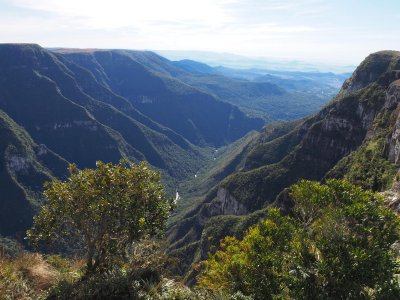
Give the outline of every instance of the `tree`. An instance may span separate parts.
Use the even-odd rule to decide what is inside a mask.
[[[384,205],[384,200],[379,194],[364,190],[345,181],[337,180],[330,180],[324,185],[317,182],[303,181],[292,187],[292,197],[295,202],[295,211],[299,211],[305,198],[304,196],[312,191],[326,191],[320,196],[321,202],[315,201],[314,206],[318,216],[311,225],[302,223],[303,227],[313,244],[315,260],[313,275],[317,279],[313,289],[318,290],[321,298],[330,297],[340,299],[348,298],[355,299],[371,297],[389,288],[393,289],[396,294],[396,298],[400,296],[398,283],[393,281],[395,275],[399,270],[396,260],[396,254],[392,247],[399,239],[399,233],[400,227],[399,218],[391,209]]]
[[[281,216],[278,209],[273,208],[268,211],[268,217],[249,229],[242,241],[238,241],[235,237],[227,237],[221,241],[221,250],[212,255],[205,263],[206,272],[200,276],[198,282],[201,287],[214,289],[223,295],[233,294],[238,291],[255,299],[284,299],[285,290],[291,281],[295,279],[291,272],[293,261],[293,250],[297,248],[298,241],[295,237],[297,230],[291,218]]]
[[[160,235],[165,226],[172,204],[165,196],[159,173],[150,169],[147,163],[131,164],[122,161],[118,164],[96,162],[96,169],[90,169],[78,170],[74,164],[69,165],[69,177],[66,181],[54,180],[45,184],[45,195],[47,202],[35,218],[32,228],[27,232],[28,239],[35,245],[42,240],[51,243],[63,237],[76,238],[82,241],[85,247],[87,266],[87,273],[102,272],[114,264],[124,259],[131,244],[146,236]]]
[[[238,291],[255,299],[381,299],[385,298],[392,299],[400,297],[398,284],[393,277],[399,270],[393,245],[399,238],[400,225],[398,216],[385,205],[380,195],[367,191],[341,180],[330,180],[325,184],[303,180],[296,185],[292,186],[290,194],[294,204],[292,216],[281,216],[276,208],[269,209],[268,217],[249,229],[241,242],[231,236],[221,241],[221,249],[214,254],[204,263],[205,269],[198,279],[201,286],[208,286],[224,294],[232,294]]]

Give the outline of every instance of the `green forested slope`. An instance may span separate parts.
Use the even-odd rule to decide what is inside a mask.
[[[182,222],[170,228],[171,251],[183,256],[189,267],[192,262],[206,256],[207,250],[224,236],[223,232],[230,228],[229,232],[240,236],[241,232],[231,228],[242,228],[239,224],[246,223],[247,216],[257,212],[261,215],[263,210],[272,204],[281,206],[285,209],[291,204],[284,189],[302,179],[321,180],[328,177],[345,178],[368,189],[380,191],[390,187],[398,168],[398,121],[399,85],[397,80],[400,76],[400,53],[384,51],[370,55],[357,69],[351,78],[347,80],[339,94],[317,114],[297,123],[273,139],[263,138],[264,133],[259,133],[258,142],[252,144],[246,154],[242,168],[227,176],[213,187],[210,192],[203,195],[201,203],[184,217]],[[189,244],[193,247],[182,246]]]

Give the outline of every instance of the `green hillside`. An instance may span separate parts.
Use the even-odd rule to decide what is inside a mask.
[[[207,249],[216,245],[226,232],[241,237],[243,224],[249,225],[248,216],[254,215],[263,216],[266,208],[272,205],[280,206],[285,211],[292,205],[285,189],[300,179],[321,180],[332,177],[345,178],[354,183],[374,191],[382,191],[390,188],[397,172],[398,155],[397,144],[397,126],[399,94],[399,85],[397,81],[400,77],[399,65],[400,59],[398,52],[379,52],[369,56],[345,83],[339,94],[318,113],[301,121],[277,127],[279,134],[268,139],[269,130],[260,133],[253,141],[245,156],[241,158],[242,165],[202,195],[195,195],[197,206],[183,216],[183,220],[169,229],[169,238],[171,242],[171,253],[178,253],[184,260],[186,264],[183,272],[187,271],[192,263],[207,256]],[[258,219],[254,217],[253,224]]]

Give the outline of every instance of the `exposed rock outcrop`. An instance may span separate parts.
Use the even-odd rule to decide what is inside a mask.
[[[27,171],[31,162],[28,157],[14,155],[10,157],[9,158],[7,162],[7,166],[11,174],[14,174],[18,172],[22,172]]]
[[[380,77],[386,72],[392,70],[400,70],[400,52],[396,51],[381,51],[371,54],[363,61],[350,78],[346,80],[339,95],[348,95],[356,92],[360,90],[376,80]]]
[[[247,208],[243,204],[239,202],[224,188],[220,186],[217,193],[217,197],[212,201],[208,207],[209,213],[210,216],[221,215],[242,215],[248,213]]]
[[[400,158],[400,113],[397,113],[397,116],[392,133],[388,138],[386,148],[387,155],[388,159],[396,164],[399,164]],[[400,101],[400,81],[397,80],[391,84],[386,94],[386,106],[393,109],[397,107]]]

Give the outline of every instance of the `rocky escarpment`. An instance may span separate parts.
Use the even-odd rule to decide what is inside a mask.
[[[198,253],[203,253],[212,246],[208,241],[213,239],[215,247],[224,235],[223,230],[214,230],[224,224],[223,220],[231,220],[233,214],[240,215],[241,213],[235,209],[239,203],[249,213],[264,209],[272,204],[283,205],[290,203],[285,196],[277,197],[282,191],[302,178],[314,180],[320,180],[326,177],[344,177],[367,188],[379,190],[385,188],[392,180],[400,152],[400,121],[398,121],[398,80],[400,65],[400,53],[393,51],[383,51],[371,55],[359,66],[350,79],[345,82],[339,94],[317,114],[305,120],[291,131],[265,143],[261,142],[255,145],[253,150],[249,152],[246,168],[227,177],[206,196],[204,202],[184,219],[185,227],[176,226],[178,234],[171,235],[175,247],[174,251],[178,252],[179,238],[184,237],[186,242],[198,242]],[[227,202],[220,201],[221,194],[226,199],[234,199],[232,210],[226,207]],[[229,227],[234,228],[245,219],[248,215],[234,219]],[[212,211],[225,213],[225,217],[211,214],[210,207]],[[194,258],[194,252],[183,251],[187,257]],[[214,232],[212,239],[207,232]],[[241,232],[229,232],[240,236]],[[189,236],[189,232],[197,232]],[[365,170],[359,167],[365,165]],[[214,205],[220,204],[219,208]]]
[[[228,214],[237,215],[242,215],[248,213],[248,211],[244,205],[236,200],[227,190],[222,187],[218,189],[217,196],[210,204],[208,208],[210,216],[221,215],[230,215]]]
[[[182,222],[180,220],[178,227],[174,227],[169,233],[169,240],[171,244],[175,243],[173,248],[180,248],[199,240],[201,236],[202,230],[210,218],[221,215],[244,215],[250,212],[243,204],[239,202],[224,188],[219,188],[216,192],[216,196],[207,198],[209,201],[200,206],[195,210],[190,212]]]
[[[386,154],[389,160],[394,163],[398,165],[400,161],[400,114],[398,113],[396,117],[396,122],[395,120],[394,128],[392,132],[387,139],[386,149]],[[386,105],[388,109],[392,109],[396,108],[400,102],[400,81],[398,80],[391,84],[387,92],[387,101]]]
[[[360,65],[349,79],[347,79],[343,85],[341,92],[338,94],[347,95],[356,92],[365,87],[369,84],[375,81],[382,76],[385,72],[392,70],[400,70],[400,52],[396,51],[379,51],[368,56]]]
[[[22,238],[25,234],[25,230],[31,225],[33,214],[40,204],[40,197],[34,197],[34,193],[40,191],[43,186],[43,182],[50,180],[53,176],[64,177],[67,166],[67,162],[43,145],[37,145],[23,128],[18,125],[6,114],[0,110],[0,189],[1,193],[0,210],[0,234],[7,235],[13,235],[17,234]]]
[[[287,154],[279,161],[273,161],[263,166],[244,172],[239,172],[226,179],[220,185],[228,190],[230,194],[247,207],[250,212],[269,205],[284,188],[294,183],[300,178],[319,180],[343,158],[359,148],[365,141],[382,134],[388,137],[393,129],[393,118],[397,117],[397,104],[399,72],[394,68],[400,68],[400,56],[398,52],[389,52],[385,51],[370,55],[354,73],[348,81],[354,86],[359,87],[353,92],[349,92],[349,85],[345,83],[342,90],[336,98],[316,115],[306,120],[289,134],[301,139],[298,143],[285,149]],[[391,144],[395,143],[396,138],[392,139]],[[394,148],[386,146],[387,150]],[[263,147],[265,153],[269,150]]]

